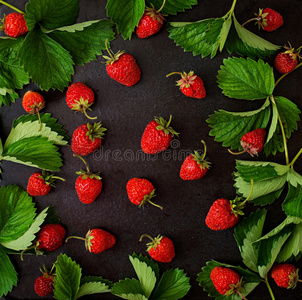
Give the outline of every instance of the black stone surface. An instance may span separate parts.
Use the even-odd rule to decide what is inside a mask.
[[[83,236],[91,228],[98,227],[107,230],[116,236],[117,242],[113,248],[99,255],[91,254],[86,251],[83,242],[73,239],[49,256],[25,256],[23,263],[18,256],[10,256],[18,274],[18,286],[4,299],[39,299],[33,288],[35,278],[40,275],[39,269],[44,264],[49,268],[60,253],[65,253],[82,266],[83,275],[102,276],[113,281],[136,276],[127,257],[134,252],[146,254],[145,244],[138,241],[141,234],[146,233],[154,236],[161,234],[169,237],[175,242],[176,258],[169,264],[158,263],[162,272],[174,267],[183,268],[190,277],[191,289],[184,299],[210,299],[196,281],[197,275],[206,262],[212,259],[222,262],[243,266],[233,234],[233,229],[215,232],[207,228],[204,221],[211,204],[218,198],[234,199],[235,195],[232,176],[236,158],[210,136],[206,118],[216,110],[243,111],[261,106],[262,101],[239,101],[225,97],[217,86],[216,76],[223,59],[230,56],[225,50],[212,59],[186,53],[169,38],[165,25],[159,33],[149,39],[141,40],[134,34],[131,40],[124,41],[118,33],[111,45],[113,51],[124,50],[134,56],[143,73],[139,83],[130,88],[113,81],[106,73],[102,58],[75,69],[72,82],[83,81],[95,91],[96,99],[91,115],[96,115],[108,130],[100,150],[93,155],[88,156],[87,160],[93,171],[101,171],[104,185],[102,193],[92,205],[84,205],[78,200],[74,187],[76,171],[84,167],[79,159],[73,158],[70,146],[60,147],[65,162],[59,175],[67,180],[58,183],[48,196],[34,198],[38,212],[50,205],[54,205],[69,235]],[[270,7],[282,13],[285,24],[273,33],[261,32],[251,23],[247,28],[274,43],[283,45],[290,41],[294,47],[302,46],[302,2],[298,0],[238,0],[235,13],[240,24],[252,17],[259,7]],[[156,116],[167,118],[173,114],[172,126],[181,134],[168,151],[155,157],[143,156],[136,157],[140,151],[140,139],[146,125]],[[202,149],[201,138],[206,141],[208,148],[208,158],[213,164],[211,169],[202,180],[191,182],[182,181],[178,175],[183,158],[178,156],[186,150]],[[84,115],[71,111],[65,101],[65,92],[54,91],[42,92],[47,102],[44,112],[49,112],[62,124],[70,136],[76,127],[88,121]],[[134,177],[148,178],[156,188],[156,202],[164,207],[164,212],[150,205],[141,210],[128,200],[125,187],[128,180]],[[176,16],[168,16],[166,21],[195,21],[206,18],[223,16],[231,8],[232,0],[200,0],[198,5]],[[186,98],[175,85],[176,77],[166,78],[166,74],[175,71],[188,71],[193,70],[203,79],[207,92],[206,98],[201,100]],[[9,133],[13,120],[25,113],[21,104],[22,97],[27,90],[40,90],[35,84],[30,84],[20,91],[20,98],[9,107],[0,107],[0,118],[1,138],[5,139]],[[36,169],[4,161],[1,165],[4,174],[1,185],[16,184],[26,188],[29,177]],[[282,81],[274,93],[286,97],[302,108],[301,83],[301,68]],[[77,22],[106,18],[105,0],[80,0],[80,14]],[[267,207],[268,215],[264,230],[268,232],[286,218],[281,207],[285,195]],[[276,299],[297,299],[302,293],[301,283],[295,290],[280,289],[270,280]],[[298,128],[288,143],[290,158],[294,157],[301,147],[301,121]],[[271,299],[263,282],[248,296],[248,300]],[[266,157],[261,153],[257,159],[284,163],[284,154],[280,153],[275,156]],[[83,297],[87,299],[118,299],[112,294]],[[23,10],[26,0],[11,0],[11,4]],[[295,171],[302,173],[302,158],[295,163]],[[11,13],[9,8],[0,6],[0,15]],[[246,215],[258,208],[250,204],[245,209]],[[239,158],[250,160],[249,154],[245,154]],[[274,57],[265,60],[272,65]],[[301,260],[295,264],[301,267]]]

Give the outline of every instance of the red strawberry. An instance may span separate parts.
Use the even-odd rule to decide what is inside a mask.
[[[63,226],[59,224],[46,224],[44,225],[43,225],[38,233],[37,238],[37,249],[43,249],[50,252],[57,250],[58,248],[62,246],[63,240],[65,236],[65,230]]]
[[[128,181],[126,186],[127,192],[129,199],[132,203],[136,205],[143,206],[147,203],[149,203],[161,209],[163,209],[162,207],[152,202],[151,199],[156,196],[154,187],[152,183],[146,179],[142,178],[133,178]]]
[[[283,25],[283,19],[281,15],[276,11],[270,8],[267,8],[263,9],[259,9],[259,12],[257,16],[257,22],[259,26],[260,29],[260,27],[264,30],[270,32],[275,30]]]
[[[143,15],[138,24],[136,31],[137,36],[142,39],[151,36],[155,34],[160,30],[163,25],[164,18],[162,14],[160,14],[160,12],[164,6],[165,4],[165,0],[164,0],[163,4],[159,10],[155,10],[154,6],[151,4],[152,7],[146,7]]]
[[[101,229],[93,229],[88,231],[85,238],[73,236],[66,238],[66,242],[71,238],[75,238],[80,239],[85,241],[85,246],[87,251],[97,254],[102,252],[114,246],[116,242],[116,238],[111,234]]]
[[[51,186],[54,186],[54,183],[56,179],[61,179],[59,180],[65,181],[65,179],[55,176],[43,170],[42,173],[38,172],[33,173],[30,177],[27,186],[27,192],[32,196],[40,196],[45,195],[49,193],[51,189]]]
[[[298,271],[294,265],[288,263],[284,263],[282,264],[278,264],[274,266],[271,272],[271,276],[279,287],[287,288],[287,289],[296,287],[298,281],[300,281],[298,275]]]
[[[170,125],[172,119],[171,115],[167,123],[162,117],[155,117],[155,120],[150,122],[146,127],[142,136],[141,143],[142,150],[147,154],[155,154],[163,151],[167,149],[171,142],[173,135],[179,136],[178,134]]]
[[[287,50],[286,51],[279,53],[276,57],[274,62],[274,66],[279,73],[284,74],[288,73],[294,70],[296,67],[298,63],[298,59],[300,58],[299,53],[299,51],[296,51],[293,47],[292,49],[291,45],[288,47],[283,47]]]
[[[73,155],[79,157],[84,163],[86,167],[87,171],[81,170],[75,174],[80,175],[76,180],[75,184],[75,188],[78,196],[81,202],[85,204],[89,204],[95,201],[95,200],[101,192],[102,188],[102,183],[101,178],[98,173],[91,173],[87,164],[85,160],[81,157],[77,155]]]
[[[198,151],[194,151],[194,154],[191,154],[187,156],[181,167],[180,174],[181,179],[186,180],[197,180],[203,177],[207,172],[210,166],[209,162],[205,160],[206,152],[206,145],[204,141],[201,142],[204,144],[205,149],[203,155],[199,155]]]
[[[52,294],[54,289],[53,283],[54,281],[54,275],[53,275],[45,269],[45,265],[44,267],[44,271],[42,270],[40,271],[44,274],[36,278],[34,285],[35,292],[40,296],[46,296]]]
[[[204,98],[206,95],[206,91],[202,80],[199,76],[195,75],[193,71],[191,71],[187,74],[186,72],[179,73],[181,72],[174,72],[167,75],[167,77],[174,74],[178,74],[181,75],[181,79],[177,81],[177,86],[179,86],[182,93],[188,97],[200,99]]]
[[[74,132],[72,137],[71,148],[72,150],[75,154],[84,156],[92,153],[100,147],[104,133],[107,129],[103,127],[100,126],[103,125],[99,122],[100,123],[89,124],[91,123],[84,124],[78,127]]]
[[[236,294],[240,294],[241,298],[245,299],[240,292],[243,290],[242,285],[242,280],[239,275],[234,271],[232,269],[218,266],[213,268],[210,274],[210,277],[212,281],[214,286],[218,292],[219,293],[226,296],[230,296]]]
[[[38,115],[40,126],[38,131],[40,131],[42,125],[39,112],[41,110],[45,107],[45,102],[44,97],[40,94],[36,92],[32,91],[29,91],[24,94],[22,102],[22,105],[26,112],[27,112],[30,114],[34,114],[36,113]]]
[[[120,83],[127,86],[132,86],[136,84],[140,79],[141,75],[141,71],[136,62],[133,56],[123,51],[118,51],[115,55],[107,46],[107,40],[106,42],[106,47],[110,57],[106,56],[102,56],[107,60],[106,65],[106,69],[107,73],[111,78]]]
[[[166,263],[171,262],[175,255],[175,251],[173,241],[167,237],[161,236],[160,235],[155,238],[153,238],[150,236],[146,234],[145,234],[141,236],[139,241],[142,241],[143,236],[144,237],[148,237],[152,241],[146,245],[148,246],[147,251],[151,257],[153,259],[160,262]]]
[[[91,88],[90,88],[85,84],[81,82],[78,82],[71,84],[68,88],[66,95],[66,101],[68,106],[73,110],[75,110],[84,113],[87,118],[92,119],[96,119],[96,117],[94,118],[88,116],[86,112],[86,110],[91,110],[90,107],[93,104],[94,100],[94,93]]]
[[[2,19],[3,26],[0,27],[0,31],[4,29],[6,35],[16,38],[28,32],[28,30],[25,19],[23,14],[17,12],[13,12],[4,17],[3,21]]]

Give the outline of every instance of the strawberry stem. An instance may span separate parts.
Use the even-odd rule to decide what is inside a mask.
[[[241,27],[243,27],[248,23],[252,21],[259,21],[259,20],[258,16],[257,18],[252,18],[248,20],[241,25]]]
[[[86,109],[87,108],[83,108],[83,112],[85,116],[89,119],[94,120],[92,119],[97,119],[97,117],[91,117],[87,114]]]
[[[85,241],[86,242],[89,240],[86,238],[74,236],[72,236],[68,237],[65,241],[67,243],[69,239],[73,238]]]
[[[114,62],[115,59],[113,53],[109,48],[108,45],[108,39],[106,39],[105,44],[106,49],[110,57]]]
[[[302,153],[302,147],[297,154],[289,165],[289,167],[293,168],[293,166],[296,161]]]
[[[87,163],[86,162],[80,155],[74,154],[72,155],[75,157],[77,157],[81,159],[85,165],[87,170],[87,174],[90,174],[90,170]]]
[[[236,290],[237,293],[242,299],[247,300],[240,292],[241,291]]]
[[[154,238],[147,234],[144,234],[140,237],[139,241],[142,242],[142,239],[145,237],[149,238],[152,242],[152,243],[156,243],[155,242]]]
[[[272,300],[275,300],[275,298],[271,288],[268,281],[268,280],[266,276],[264,281],[266,284],[268,289]]]
[[[150,200],[148,200],[148,203],[152,204],[152,205],[161,209],[162,211],[163,209],[163,207],[155,203]]]
[[[177,74],[178,75],[182,75],[182,73],[180,72],[173,72],[165,76],[168,77],[169,77],[169,76]]]
[[[248,196],[242,203],[235,207],[237,208],[235,209],[239,208],[243,208],[246,203],[247,202],[248,202],[252,194],[254,185],[254,181],[255,180],[251,179],[251,187],[250,192]]]
[[[274,88],[275,89],[278,83],[286,76],[291,73],[302,65],[302,62],[300,63],[291,71],[282,75],[276,82]]]
[[[22,14],[26,14],[24,12],[15,7],[10,4],[9,4],[4,1],[0,0],[0,4],[1,3],[6,6],[16,11],[17,12],[21,13]]]
[[[206,155],[207,149],[206,144],[204,140],[201,140],[202,145],[203,143],[204,148],[204,152],[202,156],[203,161],[204,160]]]
[[[36,112],[38,116],[39,123],[39,127],[38,132],[41,130],[42,126],[41,118],[40,115],[39,110],[37,107],[37,112]]]
[[[160,12],[164,7],[166,0],[164,0],[162,5],[156,12],[157,14],[160,13]]]
[[[62,181],[67,181],[65,179],[58,176],[52,176],[52,178],[61,180]]]
[[[244,153],[248,150],[244,150],[236,153],[231,151],[232,150],[228,149],[229,153],[231,153],[233,155],[239,155]]]

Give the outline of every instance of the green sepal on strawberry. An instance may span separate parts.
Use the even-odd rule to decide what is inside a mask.
[[[143,151],[147,154],[155,154],[163,151],[167,149],[171,142],[174,135],[178,136],[179,135],[171,126],[172,116],[170,115],[168,122],[161,117],[157,117],[147,125],[143,133],[141,140],[141,146]]]
[[[167,237],[159,235],[157,237],[153,238],[147,234],[143,234],[140,238],[139,242],[140,240],[141,242],[144,237],[150,238],[151,242],[147,244],[147,251],[151,257],[153,259],[160,262],[167,263],[171,262],[172,260],[175,256],[175,249],[172,240]]]
[[[92,229],[88,231],[85,237],[85,238],[75,236],[71,236],[66,239],[66,243],[68,240],[72,238],[79,239],[85,241],[85,248],[91,253],[99,254],[100,253],[111,248],[115,245],[116,241],[116,238],[110,233],[104,230],[100,229],[96,228],[98,229]]]
[[[0,30],[4,30],[6,35],[10,37],[16,38],[23,35],[28,32],[28,29],[24,16],[25,15],[18,12],[14,12],[5,16],[5,14],[2,20],[1,19],[2,25],[0,25]]]
[[[283,264],[278,264],[274,266],[271,272],[271,276],[279,287],[290,289],[292,289],[296,287],[297,283],[302,281],[302,280],[299,279],[298,271],[299,271],[295,266],[289,263],[281,263]]]
[[[53,267],[52,270],[49,272],[46,268],[44,264],[43,269],[44,270],[40,269],[40,270],[43,274],[36,278],[34,285],[34,289],[37,295],[42,296],[47,296],[53,293],[54,287],[53,282],[54,284],[54,274],[52,273]]]

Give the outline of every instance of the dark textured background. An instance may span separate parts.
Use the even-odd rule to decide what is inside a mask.
[[[243,266],[233,234],[233,229],[217,232],[209,230],[204,222],[207,213],[214,200],[223,197],[230,199],[235,197],[232,176],[235,165],[235,158],[209,135],[209,128],[205,120],[216,110],[243,111],[261,106],[262,101],[239,101],[224,97],[216,82],[216,76],[223,59],[229,56],[225,50],[214,58],[193,57],[192,53],[186,53],[170,39],[165,25],[159,34],[141,41],[134,33],[131,41],[124,41],[118,33],[111,45],[113,51],[125,50],[135,57],[142,71],[141,82],[130,88],[119,84],[107,76],[102,58],[80,67],[76,67],[72,82],[83,81],[95,91],[96,99],[91,115],[96,115],[108,130],[100,151],[86,158],[93,171],[101,171],[104,185],[102,193],[92,205],[84,205],[78,200],[74,187],[76,171],[84,167],[80,160],[73,158],[70,146],[61,147],[65,166],[58,175],[65,178],[66,182],[57,181],[57,187],[47,196],[34,198],[38,211],[54,204],[68,235],[84,236],[88,229],[98,227],[107,230],[116,236],[117,242],[113,248],[99,255],[91,254],[85,251],[84,243],[74,239],[49,256],[25,256],[23,263],[18,256],[10,256],[19,276],[18,286],[8,295],[6,299],[38,299],[33,288],[35,278],[40,275],[39,269],[44,264],[49,268],[60,253],[65,253],[82,266],[82,275],[99,275],[114,281],[135,276],[128,257],[133,252],[146,254],[145,244],[138,241],[141,234],[146,233],[154,236],[161,234],[169,237],[175,242],[176,258],[169,264],[159,264],[162,272],[173,267],[182,267],[190,277],[192,288],[184,299],[210,299],[196,281],[197,275],[206,262],[212,259],[222,262]],[[285,24],[273,33],[261,32],[251,23],[247,28],[274,43],[283,45],[290,41],[295,48],[302,45],[301,29],[302,3],[298,0],[275,0],[268,1],[238,0],[235,13],[240,24],[252,17],[259,7],[271,7],[283,14]],[[181,135],[167,153],[171,155],[170,159],[161,154],[156,158],[144,156],[139,159],[129,159],[126,153],[139,151],[141,135],[146,125],[156,116],[167,118],[173,114],[172,125]],[[176,157],[180,150],[202,149],[200,139],[205,139],[208,146],[208,158],[214,165],[202,180],[190,182],[182,181],[179,177],[179,171],[182,161]],[[42,92],[47,102],[44,112],[50,112],[62,124],[70,136],[75,128],[88,121],[84,115],[75,113],[68,108],[65,101],[66,88],[63,93],[58,91]],[[164,212],[149,204],[142,210],[128,200],[125,187],[128,180],[134,177],[144,177],[150,180],[156,188],[157,197],[154,201],[164,207]],[[167,17],[167,21],[194,21],[206,18],[223,16],[231,8],[232,0],[200,0],[199,4],[184,13]],[[207,92],[207,98],[200,100],[186,98],[175,85],[178,76],[166,78],[166,74],[175,71],[188,71],[193,70],[203,79]],[[20,91],[20,99],[10,106],[0,108],[1,139],[5,139],[9,133],[13,120],[25,113],[21,104],[22,97],[27,90],[40,90],[34,83]],[[28,178],[36,169],[8,162],[2,162],[3,178],[2,185],[16,184],[26,188]],[[288,97],[302,109],[301,82],[301,68],[289,76],[279,84],[274,94]],[[80,15],[77,22],[106,18],[105,0],[80,0]],[[268,215],[264,230],[269,231],[286,217],[280,208],[285,195],[267,208]],[[302,292],[301,283],[293,292],[279,288],[270,280],[276,299],[296,299]],[[301,147],[301,123],[288,144],[291,160]],[[248,297],[249,300],[271,299],[264,284],[260,284]],[[261,153],[258,159],[284,163],[284,153],[266,158]],[[118,299],[110,294],[86,296],[86,299]],[[26,1],[15,0],[9,2],[24,11]],[[295,165],[295,170],[302,173],[302,158]],[[251,203],[245,210],[246,216],[256,209]],[[12,12],[8,8],[0,6],[0,14]],[[246,153],[241,159],[252,159]],[[272,64],[273,58],[265,60]]]

